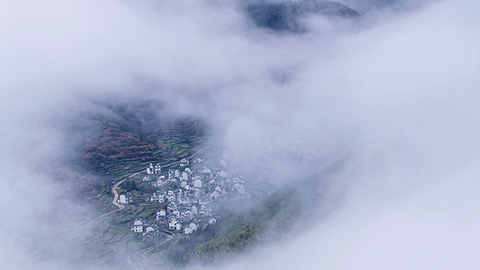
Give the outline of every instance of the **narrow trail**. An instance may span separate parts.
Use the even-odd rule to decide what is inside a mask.
[[[125,208],[125,205],[117,203],[118,197],[119,195],[116,189],[118,188],[121,183],[125,180],[125,179],[116,183],[111,189],[112,193],[113,191],[114,197],[112,203],[113,204],[119,208],[106,213],[101,215],[85,224],[68,233],[54,238],[47,242],[46,244],[49,244],[61,239],[71,236],[75,235],[75,234],[89,226],[95,222],[103,218],[121,210]],[[127,178],[131,178],[147,170],[143,170],[132,174]]]
[[[69,237],[73,236],[102,218],[106,217],[124,209],[125,205],[117,202],[119,195],[117,190],[120,185],[128,178],[132,178],[142,173],[146,172],[146,169],[133,173],[124,179],[117,182],[112,186],[111,190],[114,196],[111,203],[119,208],[103,214],[91,220],[87,223],[63,235],[53,238],[49,241],[45,242],[44,246],[54,243],[56,241]],[[143,266],[140,263],[147,259],[146,255],[163,244],[173,239],[174,238],[174,234],[170,232],[164,231],[171,236],[154,247],[152,247],[143,249],[128,257],[127,260],[129,264],[133,266],[137,270],[143,270]],[[132,262],[131,257],[136,256],[141,252],[145,252],[140,255],[142,259],[140,262]],[[187,159],[191,159],[205,149],[202,149],[187,157]],[[162,165],[163,166],[168,166],[180,163],[181,161],[177,161]]]
[[[112,203],[113,204],[119,208],[119,210],[124,209],[125,207],[125,205],[117,202],[119,195],[116,189],[117,189],[119,185],[123,183],[125,180],[125,179],[118,182],[112,186],[111,190],[114,195],[114,197]]]
[[[110,215],[125,208],[124,204],[117,203],[117,202],[119,195],[117,191],[117,189],[123,182],[127,178],[132,178],[138,175],[139,174],[146,172],[146,169],[133,173],[124,179],[115,183],[112,187],[111,190],[114,195],[114,197],[112,201],[112,205],[113,204],[119,208],[120,209],[113,210],[98,217],[81,226],[70,232],[64,235],[51,239],[47,244],[51,243],[58,240],[71,236],[84,229],[100,219]],[[163,165],[164,166],[169,166],[175,164],[180,163],[180,161],[176,161]],[[189,159],[195,156],[200,152],[203,150],[200,150],[194,154],[190,155],[192,156],[186,157]]]
[[[142,249],[131,255],[127,257],[127,263],[131,265],[133,269],[138,270],[142,270],[144,269],[141,263],[147,259],[148,258],[146,255],[154,250],[160,246],[173,239],[175,235],[172,233],[167,231],[163,231],[168,234],[169,234],[169,237],[165,240],[161,242],[153,247],[150,247]],[[134,257],[138,256],[139,254],[141,259],[140,261],[136,261],[132,260]]]

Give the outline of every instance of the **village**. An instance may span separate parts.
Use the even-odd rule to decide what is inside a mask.
[[[155,192],[149,194],[147,200],[150,205],[158,205],[156,212],[150,220],[138,217],[133,219],[130,227],[131,231],[141,234],[144,241],[151,241],[157,236],[164,233],[188,235],[200,230],[204,229],[208,226],[214,226],[222,217],[221,207],[227,203],[236,200],[251,200],[251,195],[243,177],[235,174],[229,170],[224,159],[220,160],[216,165],[209,165],[201,158],[190,159],[184,158],[179,161],[178,169],[163,169],[159,163],[150,163],[146,169],[142,179],[142,184],[151,186]],[[125,205],[131,205],[136,203],[130,193],[126,192],[119,196],[118,203]]]

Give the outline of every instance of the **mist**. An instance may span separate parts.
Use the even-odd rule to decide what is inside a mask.
[[[7,269],[77,269],[78,265],[67,264],[63,258],[75,255],[75,250],[61,250],[68,245],[61,238],[49,261],[35,255],[34,249],[51,240],[50,236],[82,226],[77,215],[95,217],[97,212],[73,199],[74,188],[55,168],[72,154],[68,144],[77,139],[66,127],[82,124],[73,121],[86,112],[105,112],[91,100],[159,100],[170,117],[194,116],[208,123],[210,140],[230,152],[231,167],[248,175],[264,175],[279,185],[291,183],[302,177],[322,174],[318,181],[325,181],[325,200],[309,214],[319,216],[314,224],[303,225],[304,220],[297,221],[297,228],[304,228],[278,243],[265,244],[219,265],[205,267],[224,269],[283,269],[295,267],[302,269],[476,269],[480,263],[477,254],[480,234],[479,161],[478,91],[480,64],[477,3],[470,0],[446,1],[338,1],[361,13],[360,19],[314,16],[301,18],[306,31],[301,33],[278,32],[256,26],[238,1],[50,1],[43,3],[27,1],[2,1],[0,12],[0,126],[0,170],[2,174],[0,204],[0,264]],[[300,153],[301,158],[290,158],[291,152]]]

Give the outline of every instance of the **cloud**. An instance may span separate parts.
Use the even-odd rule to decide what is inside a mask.
[[[202,116],[211,123],[218,143],[230,149],[238,168],[250,163],[258,170],[278,171],[278,181],[290,181],[299,167],[311,171],[313,167],[286,159],[285,153],[296,151],[312,157],[314,165],[332,163],[348,155],[348,161],[329,182],[340,187],[344,200],[327,219],[280,247],[260,246],[259,256],[238,259],[230,268],[239,269],[253,263],[257,269],[285,268],[384,269],[420,268],[425,269],[473,269],[479,264],[475,254],[479,233],[477,182],[479,153],[476,141],[480,132],[477,124],[479,71],[478,3],[469,0],[428,2],[421,8],[399,12],[376,10],[356,23],[312,17],[306,21],[311,31],[303,34],[279,35],[256,28],[233,2],[185,1],[172,2],[70,1],[49,1],[45,3],[22,1],[3,3],[0,13],[0,109],[1,181],[0,212],[4,218],[0,224],[0,262],[13,269],[38,269],[38,263],[27,251],[32,242],[43,241],[36,231],[51,232],[51,220],[74,226],[77,222],[59,217],[59,200],[65,204],[60,209],[84,211],[68,200],[64,185],[59,184],[42,168],[61,159],[65,151],[63,143],[68,136],[62,128],[66,118],[90,106],[85,97],[153,98],[164,101],[173,113]],[[344,2],[355,8],[366,2]],[[46,269],[60,267],[45,265]]]

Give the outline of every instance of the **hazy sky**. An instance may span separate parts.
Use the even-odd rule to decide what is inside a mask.
[[[0,265],[6,269],[56,269],[64,266],[44,265],[30,257],[28,248],[41,230],[49,231],[55,226],[75,226],[61,219],[52,225],[50,218],[65,191],[44,168],[61,158],[68,135],[62,128],[66,118],[89,106],[85,97],[142,97],[163,100],[174,113],[199,115],[211,123],[221,143],[230,149],[237,165],[244,164],[246,154],[250,161],[265,160],[270,141],[278,154],[292,149],[310,154],[314,144],[316,157],[323,165],[349,155],[348,163],[329,181],[340,187],[345,199],[332,216],[295,239],[280,246],[259,248],[256,256],[241,257],[230,265],[230,269],[353,269],[478,269],[480,233],[480,165],[478,92],[480,64],[479,2],[471,0],[419,1],[424,5],[408,5],[393,9],[373,9],[368,1],[340,1],[365,12],[360,22],[349,22],[312,17],[305,20],[310,30],[303,35],[277,34],[256,28],[237,7],[234,1],[65,1],[5,1],[0,1],[0,191]],[[290,179],[296,167],[272,158],[272,165],[267,164],[264,169],[281,172],[277,179],[282,182]]]

